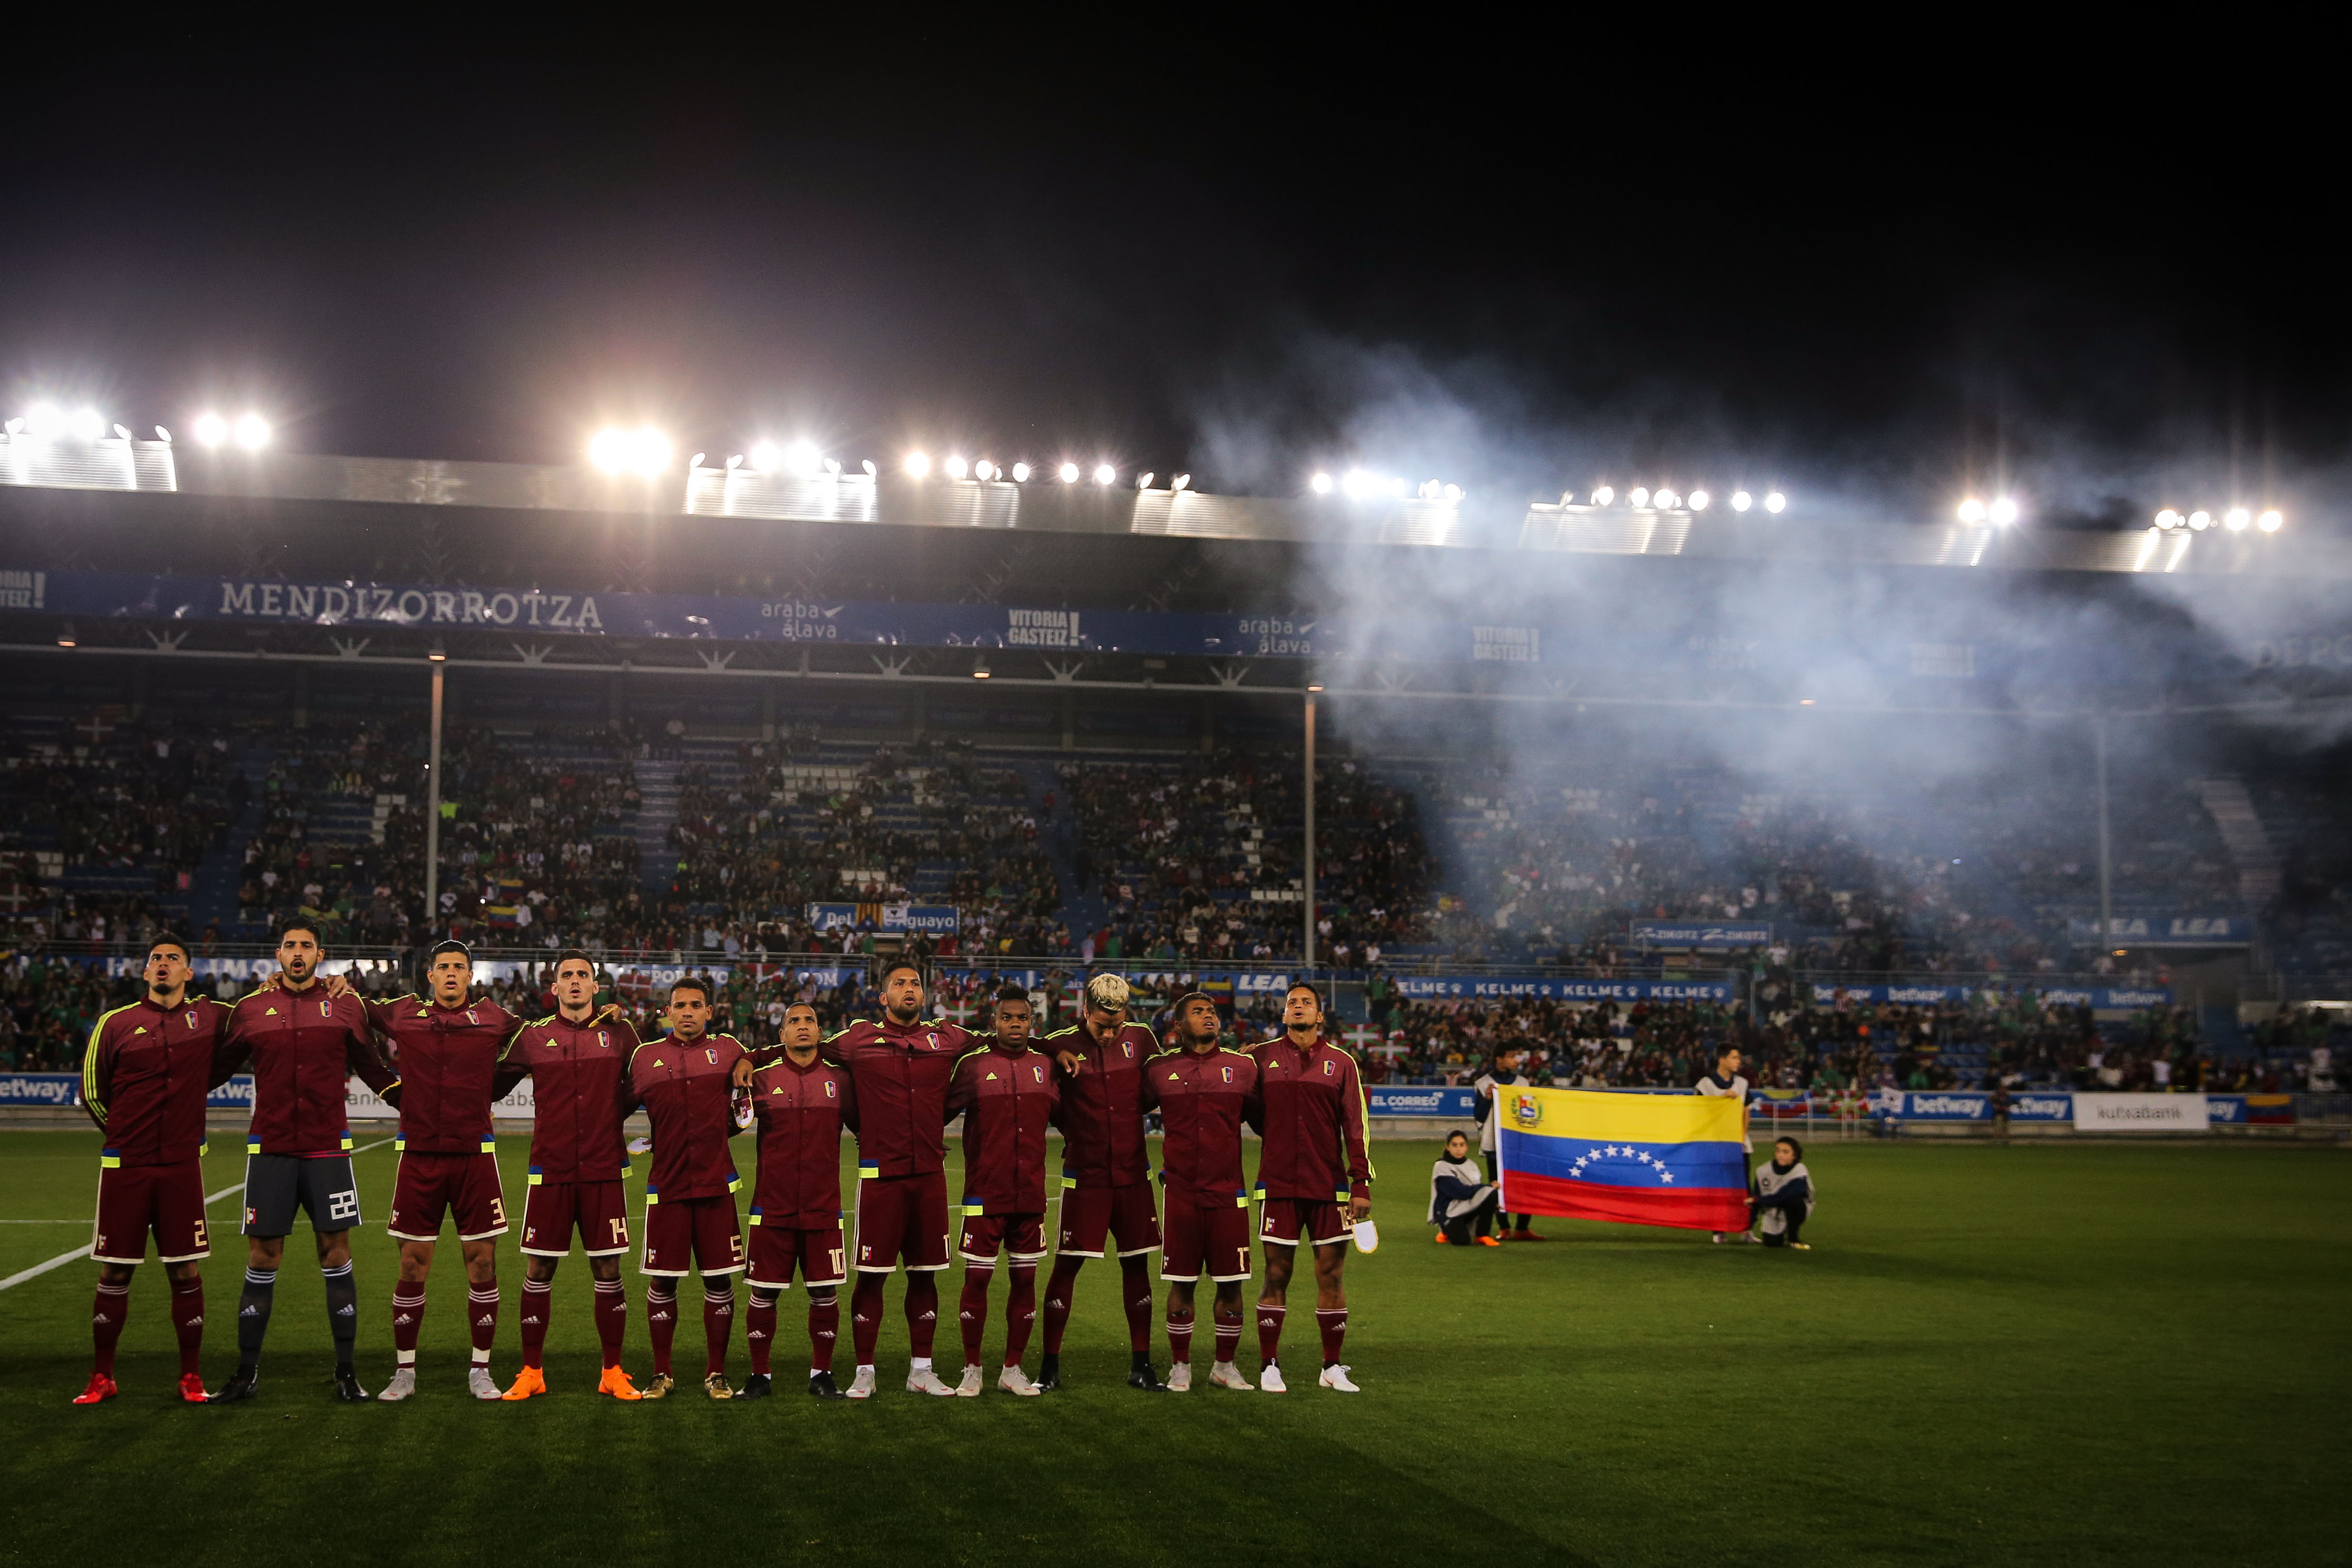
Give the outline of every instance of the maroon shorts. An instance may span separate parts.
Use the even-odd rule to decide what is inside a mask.
[[[503,1234],[508,1230],[499,1169],[494,1153],[437,1154],[405,1152],[400,1154],[388,1233],[397,1239],[436,1241],[446,1212],[454,1218],[460,1240],[481,1239]]]
[[[1314,1245],[1345,1244],[1352,1233],[1345,1205],[1328,1200],[1266,1197],[1261,1200],[1261,1217],[1257,1236],[1265,1244],[1296,1247],[1303,1238]]]
[[[1012,1262],[1034,1262],[1045,1256],[1043,1213],[965,1215],[958,1251],[969,1262],[992,1265],[1002,1249]]]
[[[935,1271],[948,1269],[950,1234],[944,1172],[901,1176],[865,1176],[857,1185],[856,1267],[861,1272],[895,1272],[901,1257],[909,1271]]]
[[[1104,1257],[1107,1234],[1116,1238],[1118,1256],[1123,1258],[1155,1251],[1161,1240],[1153,1189],[1147,1183],[1120,1187],[1065,1190],[1062,1196],[1056,1254],[1087,1258]]]
[[[1251,1276],[1249,1216],[1245,1204],[1234,1199],[1198,1198],[1171,1192],[1167,1197],[1164,1221],[1165,1239],[1162,1250],[1162,1279],[1171,1281],[1196,1281],[1204,1271],[1216,1283],[1244,1280]]]
[[[641,1270],[645,1275],[683,1276],[696,1266],[705,1277],[736,1272],[745,1266],[745,1246],[738,1225],[734,1197],[730,1193],[700,1198],[649,1197],[644,1219],[645,1242]]]
[[[527,1190],[525,1220],[520,1250],[528,1255],[560,1258],[570,1254],[575,1228],[588,1257],[614,1256],[625,1251],[629,1245],[626,1196],[621,1180],[541,1183],[535,1176]]]
[[[91,1256],[101,1262],[135,1265],[145,1260],[149,1232],[152,1231],[160,1260],[169,1263],[201,1259],[210,1256],[200,1162],[190,1161],[168,1165],[101,1167]]]
[[[844,1233],[841,1225],[806,1228],[763,1224],[759,1209],[752,1209],[750,1223],[750,1260],[746,1279],[754,1288],[782,1291],[790,1287],[796,1264],[805,1286],[838,1285],[845,1281]]]

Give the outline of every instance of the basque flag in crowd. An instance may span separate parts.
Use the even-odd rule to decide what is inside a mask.
[[[1497,1143],[1503,1211],[1719,1231],[1746,1229],[1748,1174],[1741,1133],[1741,1104],[1733,1098],[1506,1087],[1497,1089]]]

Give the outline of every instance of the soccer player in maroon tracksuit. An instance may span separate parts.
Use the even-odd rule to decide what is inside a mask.
[[[1174,1007],[1177,1047],[1150,1058],[1143,1075],[1143,1104],[1161,1110],[1163,1125],[1161,1185],[1166,1188],[1161,1278],[1171,1285],[1166,1311],[1172,1366],[1166,1384],[1171,1392],[1189,1391],[1196,1283],[1205,1271],[1214,1284],[1214,1352],[1210,1381],[1216,1386],[1248,1390],[1252,1385],[1233,1363],[1243,1327],[1243,1283],[1250,1275],[1250,1224],[1241,1136],[1244,1121],[1261,1122],[1256,1059],[1219,1046],[1223,1028],[1213,1000],[1196,991],[1179,998]]]
[[[1314,1246],[1318,1325],[1324,1353],[1320,1386],[1350,1393],[1359,1391],[1340,1360],[1346,1326],[1342,1271],[1352,1222],[1367,1218],[1370,1210],[1368,1107],[1352,1055],[1323,1038],[1320,994],[1304,982],[1291,987],[1285,999],[1285,1032],[1249,1049],[1259,1068],[1260,1116],[1253,1123],[1262,1134],[1258,1188],[1265,1277],[1258,1305],[1263,1392],[1286,1391],[1276,1356],[1297,1251],[1302,1240]]]
[[[355,994],[331,994],[316,972],[322,952],[314,930],[298,922],[282,931],[277,952],[280,970],[270,986],[257,988],[237,1003],[223,1033],[213,1072],[222,1081],[250,1059],[255,1084],[245,1191],[248,1264],[238,1311],[239,1366],[211,1402],[234,1402],[253,1397],[279,1264],[298,1203],[313,1225],[336,1355],[336,1398],[349,1403],[368,1400],[351,1364],[358,1315],[348,1232],[362,1221],[346,1107],[348,1078],[353,1074],[397,1106],[398,1082],[379,1054],[363,1002]]]
[[[957,1395],[974,1398],[983,1390],[982,1350],[989,1289],[1000,1249],[1006,1254],[1011,1279],[1007,1333],[999,1387],[1012,1394],[1034,1396],[1038,1392],[1020,1365],[1035,1316],[1035,1266],[1045,1255],[1045,1144],[1047,1125],[1059,1118],[1060,1074],[1052,1059],[1029,1047],[1033,1009],[1025,990],[1007,986],[994,998],[993,1036],[983,1048],[967,1052],[955,1063],[944,1114],[963,1114],[964,1187],[960,1251],[967,1266],[959,1311],[966,1362]]]
[[[712,1009],[704,981],[683,977],[672,984],[667,1012],[668,1034],[640,1045],[630,1061],[630,1111],[642,1103],[653,1127],[641,1272],[649,1277],[646,1297],[655,1375],[640,1393],[644,1398],[666,1398],[675,1387],[669,1363],[676,1327],[677,1282],[692,1266],[701,1270],[708,1356],[704,1386],[712,1400],[734,1397],[725,1377],[725,1358],[733,1314],[732,1276],[745,1266],[745,1250],[732,1195],[740,1186],[728,1143],[739,1128],[734,1076],[748,1054],[733,1037],[707,1032]]]
[[[451,939],[435,944],[426,967],[430,1001],[413,994],[364,1005],[370,1020],[389,1049],[402,1088],[396,1175],[388,1233],[398,1242],[400,1263],[393,1299],[395,1374],[377,1398],[404,1401],[416,1392],[415,1362],[429,1277],[445,1215],[455,1220],[468,1286],[467,1315],[472,1350],[467,1379],[470,1395],[486,1402],[502,1397],[488,1368],[501,1299],[496,1275],[496,1239],[509,1231],[490,1112],[504,1060],[521,1025],[497,1003],[472,998],[472,955],[466,944]]]
[[[604,1353],[597,1393],[626,1402],[641,1397],[620,1364],[627,1309],[619,1260],[629,1246],[626,1196],[622,1178],[630,1166],[623,1122],[633,1101],[628,1069],[639,1038],[615,1009],[597,1009],[595,964],[580,950],[565,950],[555,963],[555,1013],[523,1026],[508,1054],[496,1092],[500,1098],[528,1075],[533,1082],[534,1121],[521,1249],[526,1267],[520,1313],[523,1367],[503,1397],[515,1402],[547,1392],[542,1362],[557,1266],[570,1252],[576,1228],[593,1280],[595,1323]]]
[[[180,1348],[179,1397],[194,1404],[206,1400],[198,1364],[205,1317],[201,1260],[210,1255],[200,1158],[205,1153],[205,1110],[219,1034],[232,1010],[222,1003],[185,994],[191,971],[185,945],[173,936],[152,942],[144,970],[146,995],[141,1001],[103,1014],[92,1030],[83,1062],[82,1103],[104,1138],[92,1256],[100,1266],[92,1322],[96,1361],[89,1386],[72,1402],[87,1406],[115,1397],[114,1363],[133,1272],[144,1259],[150,1230],[170,1286],[170,1313]]]
[[[872,1396],[885,1281],[903,1257],[909,1274],[904,1306],[911,1338],[908,1391],[946,1397],[956,1391],[938,1377],[931,1362],[938,1312],[937,1274],[949,1267],[950,1224],[944,1175],[944,1105],[954,1062],[980,1040],[958,1026],[921,1019],[926,998],[922,971],[911,962],[891,963],[883,975],[884,1019],[854,1023],[825,1044],[824,1059],[851,1071],[858,1098],[860,1167],[854,1265],[859,1274],[851,1302],[856,1371],[847,1396],[858,1400]]]
[[[814,1008],[796,1002],[784,1012],[780,1047],[754,1052],[750,1089],[751,1109],[758,1124],[758,1161],[751,1218],[747,1335],[753,1373],[738,1397],[762,1398],[771,1393],[770,1371],[779,1295],[789,1288],[796,1264],[809,1294],[808,1333],[812,1348],[809,1392],[817,1398],[844,1398],[830,1375],[841,1312],[836,1290],[846,1279],[840,1186],[840,1147],[843,1130],[858,1127],[857,1103],[850,1073],[819,1058],[823,1030]]]
[[[1145,1143],[1140,1079],[1144,1063],[1161,1048],[1150,1030],[1126,1021],[1129,988],[1118,974],[1097,974],[1087,980],[1082,1023],[1052,1032],[1040,1043],[1066,1071],[1060,1114],[1064,1141],[1060,1227],[1045,1304],[1045,1354],[1038,1385],[1043,1392],[1060,1387],[1059,1353],[1074,1298],[1075,1281],[1085,1260],[1103,1257],[1106,1239],[1115,1236],[1121,1269],[1120,1288],[1130,1335],[1130,1386],[1152,1392],[1166,1391],[1150,1364],[1151,1294],[1148,1261],[1162,1244]]]

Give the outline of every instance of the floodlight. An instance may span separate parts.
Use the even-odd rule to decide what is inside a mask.
[[[95,442],[104,435],[107,423],[94,409],[84,408],[75,412],[67,423],[67,432],[76,439],[85,442]]]
[[[700,469],[704,465],[707,458],[707,454],[702,452],[697,452],[691,458],[688,465],[690,469]]]
[[[1691,493],[1687,499],[1687,505],[1693,512],[1701,512],[1706,510],[1711,503],[1712,497],[1705,489],[1698,489]]]
[[[791,472],[805,476],[814,475],[820,466],[821,454],[814,443],[804,439],[793,442],[784,449],[783,459]]]
[[[39,439],[46,439],[57,434],[58,413],[53,404],[43,402],[35,403],[26,412],[23,423],[26,434]]]
[[[1080,477],[1080,468],[1075,462],[1064,462],[1057,471],[1059,479],[1065,483],[1076,483]]]
[[[965,477],[968,471],[967,462],[959,455],[950,455],[945,462],[943,465],[944,472],[951,478],[961,479]]]
[[[1643,486],[1636,486],[1628,493],[1629,504],[1637,509],[1646,508],[1651,499],[1650,492]]]
[[[1962,499],[1957,509],[1957,517],[1964,523],[1974,524],[1982,520],[1985,511],[1983,504],[1978,499],[1972,497]]]
[[[2191,513],[2187,519],[2189,527],[2194,530],[2202,531],[2211,527],[2212,517],[2209,511],[2200,509]]]
[[[649,426],[632,432],[611,428],[599,432],[591,443],[590,456],[596,466],[610,474],[631,472],[651,476],[666,467],[672,451],[668,439]],[[240,444],[247,444],[249,434],[247,420],[259,423],[256,415],[239,419],[236,433]],[[259,427],[259,439],[267,441],[267,426]]]
[[[781,457],[779,450],[773,444],[763,441],[754,445],[750,455],[750,462],[754,470],[762,474],[772,472],[777,465]]]
[[[996,476],[997,470],[991,461],[984,458],[974,463],[972,472],[975,478],[983,482],[992,480]]]
[[[1387,482],[1385,487],[1388,494],[1392,497],[1402,497],[1406,493],[1407,481],[1401,477],[1391,477]]]
[[[930,467],[930,462],[926,455],[919,451],[908,455],[904,461],[905,471],[909,476],[919,479],[927,476]]]
[[[1180,474],[1171,481],[1171,489],[1174,492],[1181,492],[1186,490],[1191,483],[1191,476],[1187,474]]]
[[[23,418],[13,418],[6,420],[3,427],[7,435],[14,436],[25,429],[26,423]]]
[[[1465,493],[1460,486],[1449,483],[1444,486],[1443,497],[1449,503],[1461,501]]]
[[[1016,462],[1013,466],[1011,472],[1012,477],[1015,483],[1025,483],[1029,478],[1033,471],[1031,465],[1024,462]]]
[[[173,438],[167,428],[158,425],[154,427],[157,439],[166,444],[172,444]],[[13,424],[11,428],[13,434]]]
[[[2163,529],[2170,529],[2178,528],[2182,520],[2181,515],[2170,507],[2158,511],[2154,520],[2157,527]]]
[[[112,431],[116,437],[126,442],[131,439],[131,434],[125,426],[118,423],[112,425]]]
[[[2278,509],[2268,509],[2262,513],[2257,521],[2257,525],[2264,533],[2275,533],[2283,525],[2283,515]]]
[[[2227,513],[2224,520],[2227,528],[2232,531],[2242,531],[2248,527],[2252,520],[2252,515],[2246,507],[2231,507]]]
[[[1378,480],[1374,476],[1360,469],[1349,469],[1340,477],[1339,486],[1342,493],[1352,498],[1360,498],[1371,492]]]
[[[1416,493],[1419,497],[1425,500],[1435,498],[1440,492],[1439,481],[1433,479],[1424,482],[1418,486]]]
[[[1662,488],[1654,496],[1654,502],[1658,509],[1674,509],[1680,505],[1680,497],[1670,489]]]
[[[227,422],[218,414],[208,412],[199,416],[194,423],[194,432],[196,440],[201,445],[215,448],[223,444],[228,437],[229,432]]]
[[[1334,485],[1332,477],[1327,473],[1318,472],[1311,476],[1309,483],[1310,491],[1318,495],[1328,495],[1332,491]]]
[[[1995,499],[1989,507],[1988,513],[1990,521],[1996,525],[2005,527],[2014,524],[2020,517],[2020,506],[2013,497],[2002,497]]]
[[[973,678],[983,680],[991,678],[991,671],[986,658],[983,654],[976,656],[972,672]]]
[[[1612,487],[1605,485],[1597,488],[1592,494],[1591,502],[1595,507],[1605,507],[1612,504],[1616,495]]]
[[[1098,465],[1094,471],[1095,481],[1101,486],[1109,486],[1115,482],[1117,476],[1115,466],[1107,463]]]
[[[1155,476],[1152,472],[1147,471],[1139,476],[1137,486],[1139,490],[1150,489]]]
[[[1749,510],[1754,503],[1754,497],[1748,492],[1741,488],[1733,494],[1730,504],[1735,511],[1744,513]]]
[[[872,459],[862,460],[861,465],[865,474],[870,478],[877,476],[878,473],[877,466]]]
[[[268,444],[271,434],[269,425],[258,413],[246,413],[236,421],[233,434],[237,445],[248,451],[256,451]],[[641,438],[649,433],[641,433]]]
[[[1767,494],[1764,499],[1764,504],[1768,512],[1777,515],[1785,509],[1788,503],[1785,495],[1776,490]]]

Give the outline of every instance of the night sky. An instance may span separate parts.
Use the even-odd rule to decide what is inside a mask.
[[[2221,488],[2325,510],[2352,405],[2339,260],[2319,242],[2300,160],[2337,139],[2266,87],[2145,88],[2130,68],[1987,45],[1923,73],[1911,45],[1622,39],[1510,30],[1432,42],[1439,19],[1346,25],[1348,42],[1191,14],[1160,28],[1055,39],[1008,16],[852,35],[737,36],[641,16],[626,57],[560,57],[543,38],[145,35],[116,50],[88,35],[11,90],[12,153],[0,178],[0,402],[87,402],[135,428],[189,422],[201,406],[262,408],[295,448],[348,454],[575,462],[598,423],[650,420],[715,458],[761,437],[814,433],[833,453],[887,460],[908,445],[1192,471],[1201,488],[1286,493],[1316,466],[1387,462],[1521,497],[1655,472],[1769,481],[1925,511],[2005,476],[2053,519],[2111,517]]]

